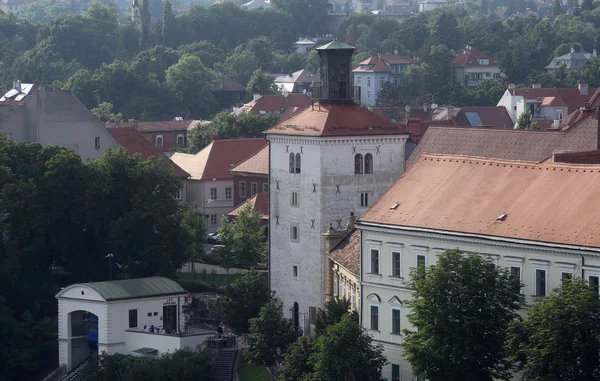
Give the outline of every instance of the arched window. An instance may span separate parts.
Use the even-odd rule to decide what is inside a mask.
[[[363,172],[363,158],[361,154],[356,154],[355,157],[355,163],[354,161],[355,170],[354,168],[355,174],[362,174]]]
[[[373,158],[372,154],[369,153],[365,155],[365,166],[364,170],[365,174],[372,174],[373,172]]]
[[[291,173],[295,173],[295,157],[293,153],[290,153],[289,158],[289,172]]]
[[[301,173],[301,157],[299,153],[296,154],[295,165],[295,173]]]

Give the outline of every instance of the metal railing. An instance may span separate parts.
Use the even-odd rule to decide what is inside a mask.
[[[312,97],[313,101],[318,101],[322,103],[328,103],[338,101],[345,103],[352,103],[360,104],[360,86],[347,86],[340,85],[328,86],[320,84],[314,84],[312,88]]]

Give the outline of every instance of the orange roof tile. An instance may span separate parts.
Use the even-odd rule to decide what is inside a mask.
[[[246,160],[239,164],[230,171],[232,173],[243,173],[256,174],[268,176],[269,172],[269,146],[267,145],[259,151],[250,157]]]
[[[455,59],[455,66],[461,67],[482,66],[493,66],[497,65],[491,56],[483,52],[478,49],[472,49],[470,50],[465,50],[462,54],[458,54]],[[489,65],[480,65],[479,59],[489,59]]]
[[[316,136],[342,136],[408,134],[403,128],[394,124],[366,109],[354,104],[324,104],[322,105],[317,104],[304,110],[264,132],[268,134],[295,135]]]
[[[311,99],[307,94],[297,93],[289,93],[287,97],[281,94],[262,95],[258,100],[250,102],[242,107],[242,111],[249,112],[258,115],[262,115],[266,113],[271,113],[280,115],[280,120],[285,120],[298,111],[307,108],[311,103]]]
[[[509,89],[512,95],[521,96],[525,99],[534,100],[538,100],[552,106],[565,107],[565,106],[569,108],[569,113],[574,111],[578,108],[582,107],[590,100],[597,89],[593,88],[588,88],[588,94],[581,94],[580,90],[576,88],[518,88],[516,89]],[[545,98],[555,98],[546,100]]]
[[[422,155],[413,165],[360,219],[359,223],[376,223],[392,226],[413,227],[527,240],[594,247],[600,247],[600,200],[597,193],[600,188],[600,166],[564,164],[548,162],[537,164],[496,160],[468,159],[463,157]],[[498,217],[504,214],[506,218],[499,222]]]
[[[353,229],[341,242],[332,249],[329,256],[334,261],[356,276],[360,276],[360,231],[357,229]]]
[[[254,139],[234,139],[214,140],[210,144],[195,155],[177,152],[172,155],[171,159],[188,171],[194,180],[209,179],[231,179],[233,175],[229,172],[233,167],[241,163],[268,145],[267,141],[261,138]]]
[[[127,149],[132,154],[137,153],[141,154],[142,159],[146,160],[152,157],[157,158],[161,158],[172,163],[176,176],[182,178],[189,178],[191,175],[161,152],[158,148],[153,145],[139,132],[135,129],[126,127],[112,128],[108,127],[107,130],[123,148]]]
[[[232,216],[234,217],[238,216],[243,207],[247,204],[250,204],[254,210],[261,211],[262,215],[261,219],[268,220],[269,216],[269,193],[257,193],[256,195],[248,199],[227,213],[228,216]]]

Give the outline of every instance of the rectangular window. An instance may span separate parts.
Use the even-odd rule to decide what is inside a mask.
[[[292,192],[291,195],[291,206],[293,206],[297,207],[298,205],[298,193],[296,192]]]
[[[210,224],[214,226],[215,225],[217,225],[217,214],[211,214],[210,217]]]
[[[369,89],[367,92],[367,97],[370,98],[371,98],[371,92]]]
[[[395,277],[401,277],[400,257],[400,252],[392,252],[392,273],[391,275]]]
[[[370,309],[370,326],[371,330],[378,331],[379,326],[378,325],[378,306],[371,306]]]
[[[298,266],[294,265],[293,268],[293,277],[298,277]]]
[[[510,268],[510,272],[512,276],[516,277],[517,279],[521,280],[521,268],[516,266],[511,266]]]
[[[385,77],[380,77],[380,86],[383,86],[386,81]]]
[[[98,149],[100,148],[100,137],[95,137],[95,148]]]
[[[182,194],[181,189],[180,187],[177,191],[177,192],[174,198],[176,200],[181,200],[182,198]]]
[[[546,295],[546,271],[541,269],[536,269],[535,272],[535,296],[542,297]]]
[[[178,134],[177,137],[177,141],[176,143],[178,147],[184,147],[185,145],[185,138],[183,134]]]
[[[398,364],[392,364],[391,366],[392,370],[392,374],[391,381],[400,381],[400,365]]]
[[[163,147],[163,136],[161,135],[157,135],[155,138],[155,146],[161,148]]]
[[[600,277],[596,276],[589,276],[589,284],[592,288],[596,290],[597,293],[600,293]]]
[[[371,273],[374,274],[379,274],[379,250],[377,249],[371,249]]]
[[[210,199],[213,200],[217,200],[217,188],[211,188],[210,191]]]
[[[258,192],[258,184],[256,182],[252,182],[251,185],[251,196],[253,196],[257,194]]]
[[[367,77],[367,87],[370,87],[371,85],[371,78],[369,77]]]
[[[561,275],[561,280],[564,279],[572,279],[572,274],[567,272],[562,272]]]
[[[269,185],[268,183],[264,183],[262,184],[263,192],[264,193],[269,193]]]
[[[137,309],[131,309],[133,310],[129,310],[129,328],[134,328],[138,327],[138,313]]]
[[[361,78],[362,77],[358,76],[356,78],[356,85],[359,86],[361,85]]]
[[[556,113],[555,111],[556,116],[555,119],[558,120],[562,120],[564,116],[564,112],[563,109],[556,109]]]
[[[369,202],[368,193],[361,193],[360,196],[360,206],[363,207],[367,207],[369,206]]]
[[[230,199],[232,199],[232,188],[230,187],[226,187],[225,190],[225,198],[229,200]]]
[[[292,241],[298,241],[299,239],[299,234],[298,227],[296,226],[292,226],[291,229],[291,237]]]
[[[243,181],[239,183],[239,195],[241,198],[245,198],[246,196],[246,182],[243,182]]]
[[[392,309],[392,334],[395,334],[399,335],[400,333],[400,310],[398,309]]]
[[[417,267],[420,266],[426,266],[426,256],[424,255],[417,255]]]

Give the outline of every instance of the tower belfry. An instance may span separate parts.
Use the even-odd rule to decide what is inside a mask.
[[[352,86],[351,79],[351,68],[352,56],[355,50],[353,46],[338,41],[334,41],[315,49],[319,54],[321,62],[320,70],[321,74],[321,82],[314,88],[313,99],[318,100],[320,104],[351,103],[359,103],[360,99],[360,86]]]

